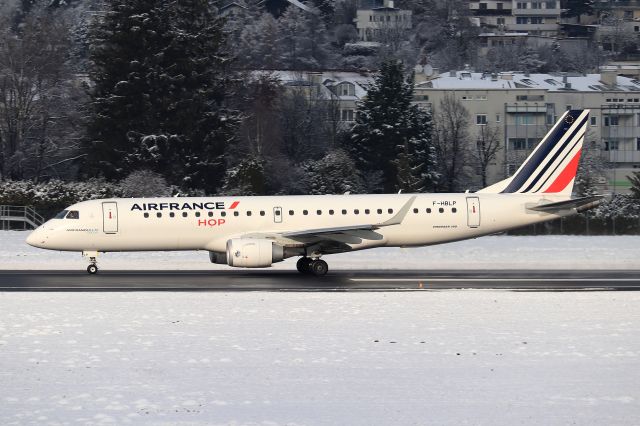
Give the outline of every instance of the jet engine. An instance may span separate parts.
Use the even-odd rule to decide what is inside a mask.
[[[250,268],[269,267],[273,263],[282,261],[285,258],[284,247],[276,244],[270,240],[262,239],[240,238],[236,239],[231,239],[227,241],[227,262],[229,266]]]

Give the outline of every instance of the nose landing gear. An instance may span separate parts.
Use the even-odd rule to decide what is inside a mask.
[[[83,257],[88,258],[89,258],[90,264],[86,269],[89,274],[95,274],[98,272],[97,261],[98,252],[96,251],[83,251],[82,253]]]
[[[309,274],[317,276],[324,276],[328,271],[328,264],[324,260],[318,259],[313,259],[306,257],[301,257],[297,262],[296,266],[299,272],[305,274]]]

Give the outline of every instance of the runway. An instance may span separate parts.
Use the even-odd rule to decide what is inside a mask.
[[[0,291],[215,291],[328,291],[414,291],[460,289],[495,289],[519,291],[588,291],[604,290],[631,291],[640,290],[640,271],[601,270],[592,271],[474,270],[463,271],[369,270],[333,271],[323,277],[306,276],[293,271],[236,270],[222,271],[101,271],[96,275],[89,275],[84,271],[66,271],[45,270],[41,271],[0,271]]]

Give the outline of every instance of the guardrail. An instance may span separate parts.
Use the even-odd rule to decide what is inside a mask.
[[[45,219],[40,215],[30,206],[22,206],[0,205],[0,229],[4,230],[17,229],[27,230],[29,226],[34,229],[44,223]]]

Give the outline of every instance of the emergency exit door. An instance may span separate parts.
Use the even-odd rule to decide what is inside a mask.
[[[117,202],[102,202],[103,216],[103,229],[104,233],[110,234],[114,234],[118,232],[118,219]]]
[[[277,223],[282,223],[282,208],[280,207],[274,207],[273,211],[274,213],[274,222]]]
[[[466,201],[467,201],[468,226],[472,228],[476,228],[480,226],[480,205],[478,197],[467,197]]]

